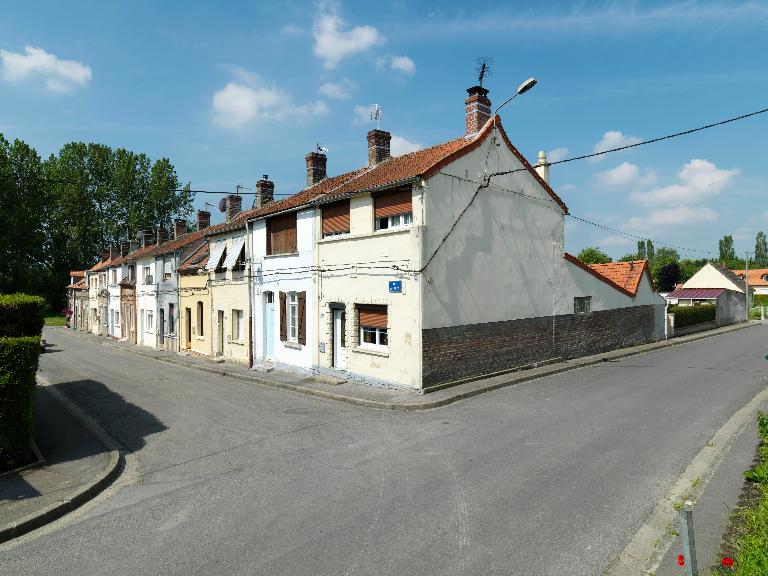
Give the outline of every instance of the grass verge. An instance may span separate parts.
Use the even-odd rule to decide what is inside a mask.
[[[46,316],[44,319],[44,324],[47,326],[66,326],[66,317],[62,315],[53,315],[51,316]]]
[[[710,571],[713,576],[727,574],[738,576],[768,576],[768,414],[758,412],[757,421],[758,433],[760,441],[754,466],[745,473],[746,482],[739,505],[733,513],[729,529],[724,539],[722,557],[732,556],[734,561],[730,570],[721,565]]]

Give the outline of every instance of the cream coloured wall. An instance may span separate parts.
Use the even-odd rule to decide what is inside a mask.
[[[723,275],[717,268],[710,263],[707,263],[687,281],[683,284],[683,288],[725,288],[744,293],[744,284],[740,283],[736,284]]]
[[[179,276],[179,307],[180,319],[179,330],[181,346],[196,353],[211,356],[212,351],[211,344],[211,297],[207,274],[185,274]],[[191,312],[191,338],[188,349],[186,345],[187,307]],[[198,323],[197,312],[198,301],[203,303],[203,327]]]
[[[421,384],[421,359],[420,292],[417,275],[397,273],[390,266],[396,265],[407,270],[419,267],[422,209],[420,188],[415,188],[413,200],[413,224],[405,228],[374,231],[373,199],[369,193],[352,198],[350,205],[350,234],[321,239],[320,213],[318,209],[317,242],[318,260],[321,271],[318,276],[318,305],[319,347],[317,363],[324,370],[331,369],[333,344],[331,327],[332,315],[330,305],[334,303],[346,305],[346,372],[351,378],[378,384],[407,388],[419,388]],[[361,304],[387,305],[389,346],[383,351],[365,349],[359,345],[359,328],[355,306]],[[390,280],[402,280],[403,293],[389,293]]]

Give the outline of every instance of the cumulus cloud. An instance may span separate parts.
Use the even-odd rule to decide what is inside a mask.
[[[687,205],[694,204],[719,195],[739,172],[738,170],[726,170],[718,168],[711,162],[701,159],[691,159],[677,174],[679,182],[665,187],[656,188],[645,192],[637,191],[630,196],[631,200],[641,204],[651,205],[672,204]]]
[[[407,56],[394,56],[390,58],[389,63],[391,69],[401,72],[405,74],[414,74],[416,70],[416,66],[412,59]]]
[[[0,77],[7,82],[22,82],[28,80],[42,80],[47,91],[55,93],[67,93],[78,87],[85,86],[92,78],[91,68],[85,63],[72,60],[63,60],[41,48],[29,46],[25,46],[24,53],[17,53],[4,50],[0,50],[0,61],[3,65],[0,69]]]
[[[621,188],[626,189],[633,189],[648,186],[656,181],[656,174],[652,171],[641,172],[640,168],[636,165],[626,162],[624,162],[614,168],[606,171],[597,173],[596,178],[598,185],[604,188],[617,189]]]
[[[403,137],[393,134],[391,140],[391,156],[398,156],[419,150],[423,148],[423,144],[412,142]]]
[[[324,82],[319,88],[319,92],[323,95],[331,99],[342,100],[348,99],[351,97],[351,93],[356,87],[355,83],[344,77],[341,81],[336,83],[332,82]]]
[[[375,27],[366,25],[349,28],[338,14],[336,5],[327,4],[322,6],[316,17],[313,25],[314,47],[314,54],[323,60],[323,66],[327,69],[333,69],[344,59],[367,50],[374,46],[383,42],[383,38]]]
[[[321,115],[327,113],[327,105],[321,100],[301,105],[294,104],[289,93],[277,86],[266,83],[257,76],[238,69],[232,71],[239,79],[231,81],[224,87],[214,93],[212,100],[213,119],[214,123],[224,128],[238,131],[258,122],[281,120],[291,117],[305,117],[311,115]]]
[[[642,141],[640,137],[626,135],[619,131],[607,131],[602,137],[593,147],[593,153],[597,153],[620,147],[638,143]],[[592,161],[601,161],[606,156],[599,156],[589,159]]]
[[[373,108],[371,105],[367,106],[363,105],[356,105],[353,110],[354,118],[353,123],[357,125],[366,124],[372,122],[371,115]]]
[[[548,163],[549,162],[557,162],[566,158],[569,152],[569,149],[565,147],[560,147],[551,150],[546,153]]]
[[[646,217],[632,217],[627,223],[627,227],[640,230],[645,230],[659,227],[688,225],[716,221],[718,217],[717,213],[707,207],[676,206],[674,207],[661,209],[652,211]]]

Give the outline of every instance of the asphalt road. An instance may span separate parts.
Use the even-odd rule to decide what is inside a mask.
[[[655,502],[714,433],[735,412],[768,384],[768,327],[761,326],[501,389],[433,411],[406,413],[376,411],[265,388],[144,359],[62,334],[46,334],[58,351],[43,356],[40,368],[48,380],[93,417],[130,452],[138,465],[139,478],[123,478],[110,498],[58,529],[0,553],[0,574],[103,574],[426,575],[510,574],[533,575],[599,575],[640,525]]]

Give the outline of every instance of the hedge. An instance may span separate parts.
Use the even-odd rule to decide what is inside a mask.
[[[29,444],[33,431],[33,404],[36,382],[35,378],[40,351],[40,338],[35,336],[12,338],[0,338],[0,470],[15,468],[28,462]]]
[[[753,296],[753,306],[768,306],[768,294],[757,294]]]
[[[683,328],[688,326],[700,324],[716,320],[716,304],[702,304],[704,305],[684,306],[676,306],[671,311],[675,317],[674,324],[676,329]]]
[[[45,302],[41,297],[22,294],[16,294],[4,295],[0,294],[0,337],[39,336],[43,330]]]

